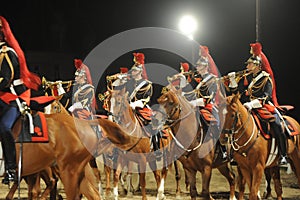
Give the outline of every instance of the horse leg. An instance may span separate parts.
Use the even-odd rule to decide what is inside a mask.
[[[81,180],[84,176],[84,172],[83,169],[78,171],[70,170],[69,168],[67,169],[61,169],[60,172],[60,176],[63,183],[65,192],[67,199],[78,200],[80,200],[79,186],[80,178]],[[77,169],[81,167],[78,166],[73,166],[73,169]],[[79,172],[81,173],[78,173]]]
[[[237,166],[238,176],[238,180],[237,178],[238,182],[239,193],[238,198],[239,200],[243,200],[244,198],[245,187],[246,183],[246,179],[245,179],[239,166]]]
[[[103,196],[103,191],[101,181],[101,177],[100,172],[97,165],[96,159],[94,156],[89,162],[89,164],[91,167],[93,171],[93,172],[95,175],[98,187],[99,193],[99,194]]]
[[[8,200],[12,200],[14,197],[14,195],[18,187],[18,183],[16,182],[15,181],[9,191],[9,192],[6,197],[5,199]]]
[[[289,156],[291,161],[291,163],[290,164],[292,169],[298,180],[298,185],[300,188],[300,150],[299,152],[300,147],[296,148],[295,149]]]
[[[212,167],[209,165],[205,165],[202,174],[202,191],[200,195],[200,196],[206,198],[204,199],[209,199],[213,200],[213,199],[210,193],[209,188],[209,184],[211,179],[212,171]]]
[[[271,168],[271,172],[273,179],[275,187],[275,191],[277,196],[277,200],[282,200],[282,185],[280,177],[280,167],[278,166],[276,166]]]
[[[33,199],[38,199],[39,196],[41,192],[40,183],[40,178],[41,178],[40,174],[41,172],[34,174],[24,177],[25,182],[27,183],[28,189],[28,199],[32,200]]]
[[[114,199],[117,200],[119,195],[118,190],[118,184],[120,177],[121,172],[123,167],[122,161],[120,157],[118,157],[117,161],[117,165],[115,171],[114,169],[113,184],[113,191]]]
[[[187,191],[191,190],[188,188],[190,187],[190,183],[188,181],[188,177],[185,169],[184,168],[185,180],[186,191]]]
[[[196,175],[197,171],[190,169],[186,169],[185,171],[188,182],[190,186],[190,194],[191,200],[196,200],[197,195],[196,180]]]
[[[112,171],[112,168],[108,166],[105,164],[104,165],[104,170],[106,177],[106,185],[105,196],[108,197],[111,195],[110,180],[110,175]]]
[[[164,187],[165,179],[167,175],[167,171],[166,167],[163,167],[162,172],[162,178],[159,170],[157,170],[156,160],[149,162],[149,165],[154,175],[157,185],[158,190],[157,191],[157,198],[155,198],[159,200],[161,199],[165,199],[164,191]]]
[[[128,171],[126,176],[127,190],[127,195],[128,197],[132,197],[133,195],[134,190],[133,181],[132,174],[133,162],[129,162],[127,163]]]
[[[263,197],[264,198],[266,199],[271,198],[272,194],[271,196],[271,179],[272,177],[271,172],[271,168],[266,168],[264,171],[266,182],[266,187],[264,192]]]
[[[139,179],[141,190],[142,200],[147,200],[146,193],[146,181],[145,177],[146,173],[145,175],[146,169],[146,161],[145,159],[141,159],[141,162],[138,163],[140,168],[138,169],[140,169],[139,174]],[[159,174],[155,174],[156,183],[159,179],[160,179],[160,174],[158,173]],[[157,183],[158,186],[160,183],[160,180],[159,181],[159,183]],[[155,173],[154,171],[153,173]]]
[[[42,193],[40,198],[41,200],[45,199],[46,200],[48,196],[55,187],[56,190],[55,186],[58,179],[55,176],[51,168],[50,167],[40,172],[40,176],[44,181],[47,187],[46,188],[43,193]],[[38,181],[38,186],[40,185],[40,181]],[[38,178],[39,180],[41,179],[39,178]]]
[[[249,189],[250,194],[249,195],[249,200],[257,200],[259,198],[260,200],[259,193],[259,188],[262,178],[264,170],[264,167],[258,163],[254,170],[253,168],[253,170],[252,173],[250,172],[252,174],[252,178],[251,183]]]
[[[218,168],[219,172],[226,178],[230,186],[230,200],[236,200],[235,193],[235,175],[229,168],[227,164],[225,165],[223,165]]]
[[[95,174],[95,170],[93,166],[92,168],[89,162],[85,167],[84,172],[84,176],[80,184],[80,191],[87,199],[92,200],[101,200],[98,187],[98,178]]]
[[[176,199],[179,198],[180,198],[181,191],[180,187],[181,173],[180,173],[178,164],[179,164],[178,160],[176,160],[173,162],[175,171],[176,188]]]

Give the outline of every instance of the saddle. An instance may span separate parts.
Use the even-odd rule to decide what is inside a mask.
[[[21,116],[19,120],[18,120],[16,124],[17,126],[18,122],[21,127],[21,128],[16,138],[15,142],[17,143],[40,142],[49,142],[48,131],[47,123],[43,112],[38,111],[31,115],[33,120],[32,120],[34,128],[33,127],[34,133],[30,133],[30,127],[31,125],[29,119],[26,115]]]
[[[219,123],[218,122],[217,120],[210,111],[206,108],[203,108],[199,110],[200,114],[200,115],[206,124],[209,125],[209,124],[212,125]]]
[[[256,124],[260,131],[262,136],[266,139],[271,139],[270,130],[270,123],[269,125],[270,119],[271,119],[269,115],[259,115],[259,114],[252,111],[251,113],[254,118]],[[291,134],[290,136],[294,136],[300,134],[299,130],[297,130],[297,128],[293,121],[289,120],[284,114],[283,117],[283,118]]]

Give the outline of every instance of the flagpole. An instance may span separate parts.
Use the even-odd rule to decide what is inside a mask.
[[[259,3],[260,5],[260,0],[256,0],[256,42],[259,42],[259,30],[260,20],[259,22],[260,16],[260,7]]]

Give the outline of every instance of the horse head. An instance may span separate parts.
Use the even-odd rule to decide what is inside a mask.
[[[158,118],[158,114],[161,114],[161,117],[167,118],[167,121],[170,121],[179,119],[181,110],[180,107],[180,102],[178,96],[171,90],[165,90],[162,94],[157,100],[161,108],[157,109],[161,112],[156,112]]]
[[[222,132],[227,134],[231,134],[236,131],[237,127],[240,127],[242,122],[241,123],[240,116],[242,111],[247,112],[247,111],[240,101],[239,98],[240,98],[239,94],[235,94],[235,95],[228,96],[226,99],[226,112],[223,125],[223,129]]]
[[[69,116],[69,113],[59,100],[60,99],[56,99],[56,100],[52,102],[52,103],[47,106],[46,106],[44,110],[45,114],[61,113],[68,114]]]

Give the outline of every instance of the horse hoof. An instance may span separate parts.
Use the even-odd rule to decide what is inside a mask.
[[[133,193],[129,191],[127,194],[127,197],[132,198],[133,197]]]
[[[159,194],[156,199],[157,200],[165,200],[166,198],[167,197],[163,194]]]

